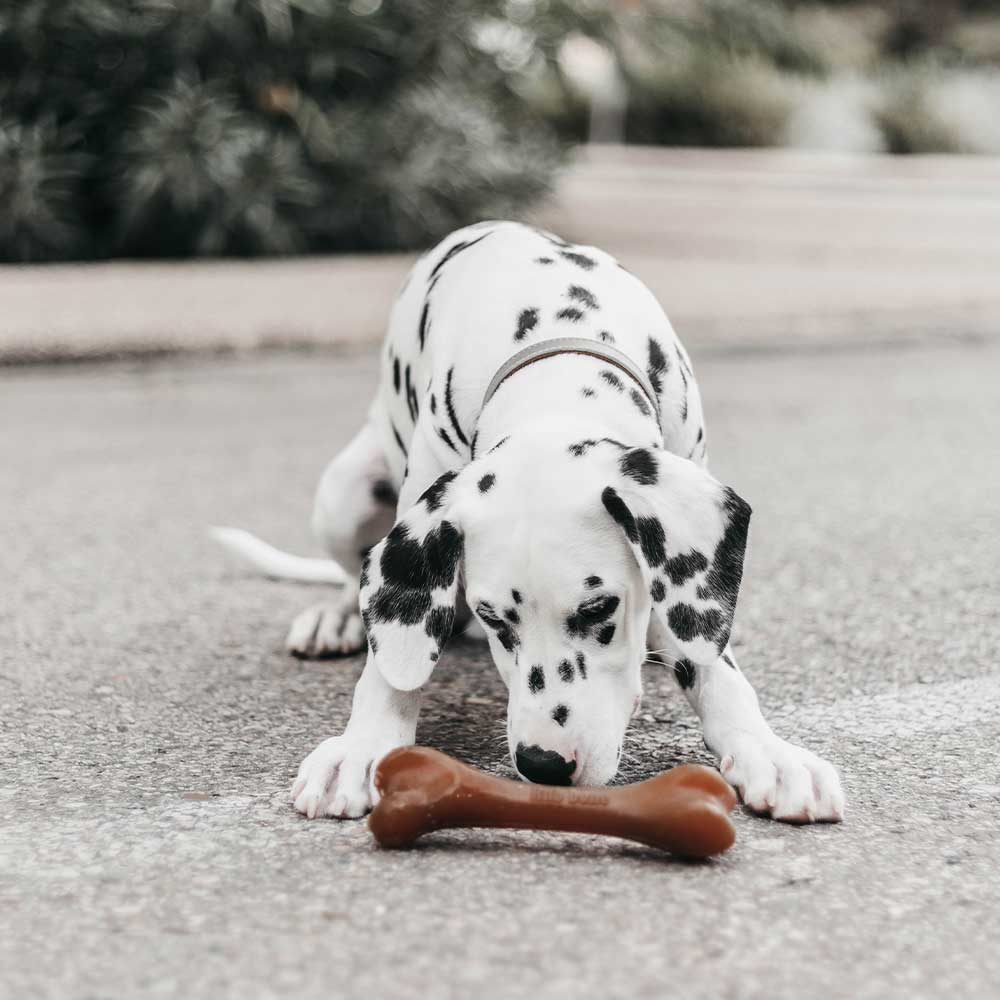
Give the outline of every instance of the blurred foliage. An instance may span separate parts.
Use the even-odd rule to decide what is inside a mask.
[[[634,142],[697,145],[805,145],[900,152],[1000,150],[1000,0],[467,0],[0,0],[0,259],[35,260],[131,255],[269,254],[423,246],[458,225],[484,217],[516,215],[548,191],[569,143],[604,134]]]
[[[547,191],[564,151],[551,128],[526,106],[523,80],[546,71],[568,31],[603,34],[608,10],[566,0],[510,0],[504,5],[460,0],[136,0],[0,0],[0,258],[23,260],[113,255],[267,254],[346,248],[398,248],[425,243],[461,224],[486,216],[515,214]]]
[[[616,54],[627,95],[624,104],[622,138],[631,142],[685,145],[764,146],[794,143],[852,150],[992,152],[1000,120],[1000,0],[647,0],[641,3],[614,3],[615,15],[607,42]],[[559,125],[564,135],[579,139],[586,135],[590,95],[577,90],[568,102],[553,93],[543,95],[538,103]]]

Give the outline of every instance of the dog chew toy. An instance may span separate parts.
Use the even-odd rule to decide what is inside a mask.
[[[433,749],[411,746],[393,750],[378,764],[374,782],[381,796],[369,819],[369,827],[377,842],[386,848],[410,847],[420,836],[436,830],[455,828],[509,828],[599,834],[635,841],[685,858],[702,859],[725,852],[735,841],[735,830],[728,815],[736,803],[736,794],[716,771],[700,765],[682,765],[637,784],[606,788],[555,787],[519,782],[486,774]]]

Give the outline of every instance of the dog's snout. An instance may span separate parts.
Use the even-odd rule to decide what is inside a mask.
[[[557,752],[545,750],[536,745],[527,746],[518,744],[515,756],[515,762],[518,772],[530,782],[551,785],[571,785],[571,777],[576,767],[576,760],[568,761]]]

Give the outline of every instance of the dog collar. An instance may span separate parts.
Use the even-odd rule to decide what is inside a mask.
[[[540,360],[560,354],[571,353],[588,355],[608,363],[628,375],[643,391],[659,421],[659,406],[656,394],[645,372],[625,353],[607,343],[576,337],[565,337],[542,341],[521,350],[506,360],[496,372],[490,382],[483,399],[481,409],[485,407],[504,381],[520,370]]]

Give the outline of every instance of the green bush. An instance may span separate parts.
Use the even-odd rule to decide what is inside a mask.
[[[582,13],[568,0],[539,5],[510,0],[503,7],[466,0],[135,0],[1,0],[0,25],[0,259],[39,260],[119,255],[270,254],[350,248],[393,249],[426,243],[461,224],[486,216],[515,214],[547,191],[563,151],[548,125],[531,115],[522,96],[524,78],[552,63],[559,40],[571,29],[593,30],[603,15]]]
[[[821,78],[828,70],[826,55],[800,29],[781,4],[772,0],[705,0],[678,3],[673,0],[657,0],[622,20],[622,59],[630,91],[626,134],[629,141],[675,145],[765,146],[779,143],[794,102],[796,78]]]

